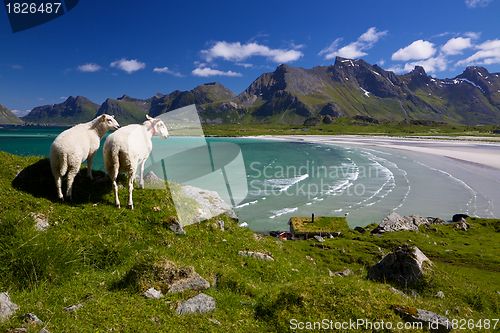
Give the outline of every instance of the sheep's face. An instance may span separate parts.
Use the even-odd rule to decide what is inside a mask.
[[[163,139],[167,139],[169,136],[169,134],[166,126],[162,120],[158,120],[154,126],[155,128],[156,135],[162,138]]]
[[[114,116],[103,114],[101,118],[101,121],[106,123],[106,124],[109,129],[113,129],[116,130],[120,128],[120,126],[116,120],[115,120]]]

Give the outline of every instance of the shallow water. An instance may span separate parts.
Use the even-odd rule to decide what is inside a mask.
[[[494,194],[483,193],[476,188],[485,188],[468,184],[460,178],[467,171],[449,173],[442,163],[397,150],[353,146],[271,141],[242,138],[196,138],[172,137],[167,140],[153,138],[154,149],[145,171],[153,170],[159,176],[165,176],[170,180],[187,183],[196,178],[201,187],[229,193],[226,201],[232,203],[241,222],[247,222],[252,230],[267,230],[288,229],[287,222],[291,216],[346,216],[351,227],[378,223],[393,210],[402,215],[415,215],[440,217],[446,220],[458,212],[484,217],[495,217]],[[23,129],[15,130],[0,129],[0,150],[23,156],[33,155],[48,156],[51,144],[60,129]],[[93,168],[104,170],[101,150],[94,159]],[[228,165],[237,160],[237,154],[243,163],[231,169]],[[215,183],[203,176],[209,173],[217,175]]]

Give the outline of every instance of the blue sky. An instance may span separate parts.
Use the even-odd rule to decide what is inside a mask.
[[[456,77],[469,65],[485,66],[491,73],[500,72],[500,0],[414,0],[284,1],[177,1],[81,0],[76,7],[61,17],[40,26],[12,34],[5,8],[0,10],[0,103],[20,116],[37,106],[64,102],[67,97],[81,95],[100,105],[109,97],[118,98],[125,94],[144,99],[159,93],[166,94],[176,90],[190,90],[201,84],[218,81],[238,95],[263,73],[271,72],[282,63],[305,68],[334,64],[336,56],[361,59],[399,74],[408,73],[417,64],[424,66],[428,74],[440,78]]]

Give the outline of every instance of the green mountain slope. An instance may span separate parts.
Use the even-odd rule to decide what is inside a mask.
[[[460,75],[453,79],[436,79],[426,74],[423,68],[418,66],[410,73],[403,75],[396,75],[376,65],[371,65],[362,60],[347,59],[338,57],[333,66],[320,66],[309,69],[297,68],[282,64],[272,73],[264,73],[251,84],[246,90],[233,100],[239,110],[242,122],[285,123],[301,123],[310,116],[327,115],[336,117],[361,115],[384,119],[423,119],[466,124],[500,124],[500,81],[499,74],[491,74],[483,67],[469,67]]]
[[[15,115],[8,109],[2,105],[0,103],[0,124],[22,124],[23,122],[22,120]]]
[[[371,65],[360,59],[356,60],[337,57],[332,66],[319,66],[309,69],[280,65],[274,72],[261,74],[247,89],[237,96],[219,83],[208,83],[187,91],[177,90],[165,95],[159,93],[148,99],[142,100],[125,95],[117,99],[108,98],[100,107],[82,97],[71,97],[64,103],[34,108],[23,120],[27,122],[58,124],[74,124],[92,119],[97,115],[105,113],[115,115],[120,124],[137,123],[144,121],[146,114],[155,117],[175,109],[195,103],[200,117],[204,123],[230,124],[235,123],[245,124],[264,123],[301,124],[308,118],[328,115],[332,117],[361,115],[378,119],[391,120],[420,119],[467,125],[487,124],[500,124],[500,73],[489,73],[486,68],[473,66],[466,69],[463,73],[452,79],[438,79],[428,75],[423,67],[417,66],[409,73],[400,76],[377,65]]]
[[[25,122],[59,125],[71,125],[79,123],[87,122],[94,119],[99,108],[98,104],[92,102],[87,98],[80,96],[75,97],[71,96],[63,103],[36,107],[30,113],[21,119]]]

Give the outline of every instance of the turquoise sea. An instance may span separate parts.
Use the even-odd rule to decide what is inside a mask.
[[[437,216],[448,220],[457,212],[465,212],[475,216],[492,217],[496,215],[491,199],[473,188],[460,179],[446,171],[426,163],[401,151],[373,148],[272,141],[246,138],[205,138],[171,137],[166,140],[154,137],[152,159],[156,158],[155,164],[147,163],[146,171],[154,170],[157,175],[166,175],[169,180],[189,183],[186,178],[200,178],[203,174],[193,175],[206,164],[211,164],[212,169],[224,175],[227,184],[239,184],[228,189],[231,195],[231,203],[241,222],[247,222],[252,230],[271,230],[286,229],[289,218],[293,216],[346,216],[350,226],[364,226],[374,222],[378,223],[394,209],[401,215]],[[18,127],[0,129],[0,150],[23,156],[48,156],[51,143],[62,130],[57,128],[41,128]],[[210,160],[203,161],[202,154],[192,147],[193,139],[212,148]],[[225,165],[230,164],[238,153],[244,166],[232,173]],[[102,151],[98,151],[93,163],[93,169],[104,170]],[[170,163],[159,164],[158,156],[174,155]],[[245,190],[241,191],[242,185],[235,180],[246,178]],[[214,167],[214,158],[220,163]],[[171,171],[176,165],[179,170]],[[236,152],[231,147],[240,148]],[[208,181],[206,189],[211,189]]]

